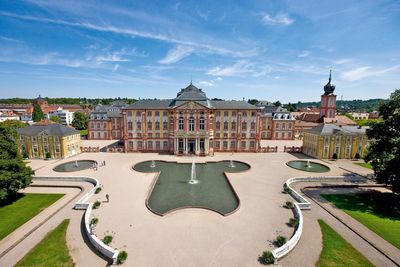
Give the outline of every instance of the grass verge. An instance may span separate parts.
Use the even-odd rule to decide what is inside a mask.
[[[345,240],[335,231],[328,225],[322,220],[318,220],[322,232],[323,240],[323,248],[316,266],[320,267],[339,266],[361,266],[365,267],[370,266],[375,266],[358,251]]]
[[[66,219],[59,225],[53,230],[46,235],[43,240],[39,243],[22,258],[15,266],[55,266],[66,267],[75,266],[73,261],[69,254],[68,248],[66,242],[66,233],[69,222],[69,219]]]
[[[321,195],[321,196],[358,221],[396,247],[400,249],[400,207],[398,203],[400,203],[400,197],[390,193],[372,192],[374,193],[352,194],[331,194]]]
[[[360,166],[361,166],[365,168],[371,169],[372,171],[372,165],[369,163],[363,162],[359,162],[357,163],[353,163]]]
[[[1,240],[12,232],[35,216],[43,210],[61,198],[65,194],[18,194],[12,199],[10,199],[8,203],[4,203],[0,205],[0,240]]]

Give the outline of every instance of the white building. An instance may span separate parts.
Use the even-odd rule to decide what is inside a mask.
[[[71,112],[60,107],[56,110],[51,112],[49,112],[47,116],[49,120],[52,116],[58,116],[60,119],[60,123],[65,125],[69,125],[73,123],[72,122],[74,116],[74,112]]]
[[[2,114],[0,116],[0,122],[3,122],[7,120],[20,120],[20,117],[16,115],[12,115]]]

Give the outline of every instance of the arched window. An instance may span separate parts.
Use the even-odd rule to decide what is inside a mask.
[[[191,117],[189,119],[189,131],[194,131],[195,127],[195,124],[194,119],[195,118]]]
[[[184,128],[184,118],[183,117],[179,117],[178,125],[178,129],[181,130],[185,129]]]
[[[201,130],[205,130],[205,121],[204,117],[201,117],[199,123],[199,129]]]

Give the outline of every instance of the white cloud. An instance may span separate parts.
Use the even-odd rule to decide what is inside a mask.
[[[167,55],[162,59],[158,61],[159,63],[164,64],[170,64],[175,63],[188,56],[194,52],[192,51],[196,50],[192,47],[191,47],[179,45],[174,48],[168,51]]]
[[[389,72],[396,70],[400,68],[400,65],[396,65],[388,68],[382,69],[373,69],[372,67],[368,66],[359,67],[357,68],[342,72],[340,75],[341,78],[347,81],[354,82],[352,81],[357,81],[362,79],[371,77],[376,76],[380,76]]]
[[[12,38],[4,36],[0,36],[0,40],[3,40],[8,42],[23,43],[21,42],[23,41],[19,40]]]
[[[217,77],[215,80],[219,81],[224,80],[220,77]]]
[[[338,65],[342,65],[348,63],[352,61],[352,59],[344,58],[346,59],[342,59],[334,61],[334,64]]]
[[[219,67],[215,67],[208,71],[208,75],[209,74],[213,76],[237,76],[253,72],[252,64],[244,60],[241,60],[231,66],[223,67],[217,66]]]
[[[279,13],[274,16],[269,14],[264,14],[262,20],[265,24],[272,25],[290,25],[295,22],[295,20],[289,17],[289,15],[285,13]]]
[[[112,25],[101,25],[88,22],[73,22],[65,20],[48,18],[17,14],[3,11],[0,11],[0,16],[10,17],[23,20],[34,21],[44,23],[48,23],[86,29],[123,35],[134,37],[139,37],[149,39],[157,40],[184,46],[203,50],[204,52],[213,53],[221,55],[229,55],[237,57],[249,57],[254,56],[256,52],[254,49],[249,51],[245,51],[231,50],[224,47],[206,43],[201,43],[197,41],[190,41],[178,39],[168,35],[159,34],[151,32],[145,31],[140,31],[135,29],[129,28],[116,27]]]
[[[119,64],[115,64],[113,68],[112,72],[115,72],[119,69],[120,65]]]
[[[312,52],[308,51],[305,50],[301,52],[298,56],[300,58],[308,57],[311,53]]]
[[[122,56],[120,54],[114,53],[109,53],[105,55],[101,55],[96,57],[96,61],[101,62],[127,62],[131,60],[124,58],[122,58]]]
[[[213,76],[244,76],[247,74],[249,74],[255,77],[258,77],[263,76],[270,72],[272,68],[269,66],[265,66],[259,67],[254,64],[249,62],[245,60],[239,60],[239,61],[234,64],[235,65],[223,67],[219,66],[213,68],[208,71],[208,74]],[[216,79],[221,78],[219,77]]]
[[[199,84],[201,85],[208,86],[212,87],[210,86],[214,86],[214,85],[213,81],[209,81],[203,80],[205,81],[200,81]]]

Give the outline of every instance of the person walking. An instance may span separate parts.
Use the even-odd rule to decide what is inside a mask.
[[[108,203],[109,201],[109,194],[106,194],[106,199]]]

